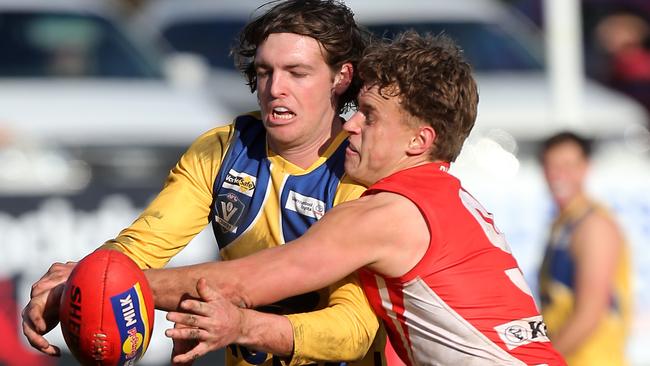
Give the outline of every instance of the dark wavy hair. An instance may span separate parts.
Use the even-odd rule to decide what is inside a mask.
[[[459,154],[463,144],[474,125],[477,113],[478,95],[477,88],[470,66],[463,58],[461,49],[449,38],[443,35],[422,35],[410,30],[397,35],[392,41],[386,40],[375,42],[367,47],[359,67],[359,75],[366,86],[378,86],[380,94],[385,97],[399,97],[400,104],[404,110],[421,122],[431,125],[437,134],[430,157],[433,160],[454,161]]]
[[[592,155],[594,141],[579,134],[571,131],[562,131],[546,138],[541,144],[538,155],[539,160],[543,163],[546,153],[553,148],[564,143],[573,143],[578,147],[587,161]]]
[[[311,37],[318,41],[325,51],[325,62],[329,65],[333,72],[338,70],[346,62],[352,63],[354,71],[351,85],[339,99],[337,107],[338,113],[343,113],[356,106],[356,99],[362,83],[355,72],[363,51],[370,40],[370,33],[364,28],[356,24],[353,12],[342,2],[330,0],[288,0],[286,1],[273,1],[260,6],[258,10],[273,5],[269,10],[247,24],[240,34],[239,43],[232,50],[237,68],[243,73],[252,92],[255,92],[257,79],[254,64],[254,59],[258,46],[265,41],[270,34],[277,33],[292,33]]]

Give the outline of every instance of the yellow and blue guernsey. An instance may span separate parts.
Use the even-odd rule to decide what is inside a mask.
[[[301,235],[333,206],[339,193],[339,186],[344,175],[345,142],[337,141],[317,162],[307,169],[302,169],[271,153],[267,154],[266,136],[263,125],[253,118],[247,117],[237,120],[233,138],[221,166],[220,173],[214,183],[213,228],[224,259],[236,258],[254,252],[247,243],[238,246],[238,239],[246,237],[241,234],[256,227],[257,222],[265,222],[274,241],[281,244],[296,239]]]
[[[266,141],[266,133],[258,112],[237,117],[233,124],[213,129],[197,139],[170,173],[164,188],[133,224],[103,246],[124,251],[143,268],[161,268],[211,221],[222,260],[244,257],[263,249],[284,244],[300,236],[328,210],[339,203],[358,198],[365,189],[347,178],[343,168],[347,134],[340,133],[312,166],[302,169],[269,150]],[[292,323],[294,334],[294,351],[290,364],[302,364],[331,360],[360,360],[349,365],[381,365],[385,363],[382,352],[385,338],[380,336],[372,343],[380,325],[358,284],[358,279],[353,275],[320,291],[288,299],[263,310],[286,315]],[[228,365],[277,364],[284,361],[270,355],[233,346],[226,351]]]
[[[597,212],[604,215],[610,215],[606,209],[592,201],[584,200],[575,200],[560,214],[553,224],[550,238],[540,272],[540,291],[542,314],[550,334],[559,331],[573,311],[575,299],[575,279],[576,264],[570,248],[571,240],[576,229],[585,218]],[[628,329],[631,301],[631,293],[629,276],[630,270],[630,260],[626,245],[617,267],[609,304],[608,312],[593,332],[575,352],[566,356],[566,360],[569,365],[602,365],[613,366],[626,365],[625,356],[625,341]]]

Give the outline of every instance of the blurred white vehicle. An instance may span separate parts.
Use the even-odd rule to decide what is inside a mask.
[[[362,0],[346,0],[360,22],[370,28],[375,34],[390,36],[397,32],[408,28],[436,34],[443,32],[455,39],[461,46],[476,72],[480,94],[479,113],[475,134],[484,134],[496,129],[503,131],[519,141],[533,141],[552,132],[567,128],[574,128],[589,135],[601,137],[619,136],[634,126],[644,126],[647,118],[642,108],[630,99],[587,80],[584,89],[585,95],[579,108],[582,119],[578,125],[570,125],[560,117],[552,116],[550,89],[544,72],[542,43],[539,31],[512,11],[493,0],[456,0],[452,1],[410,0],[405,2]],[[211,88],[215,99],[237,107],[252,105],[254,99],[243,85],[241,76],[235,71],[229,50],[243,25],[260,11],[255,9],[264,1],[219,2],[207,0],[156,0],[148,3],[136,19],[135,24],[141,31],[170,52],[194,53],[205,58],[213,70]]]
[[[182,57],[174,56],[164,64],[177,67],[165,74],[159,60],[131,40],[111,15],[110,9],[102,6],[105,2],[77,0],[0,0],[0,123],[0,164],[4,167],[0,177],[0,193],[30,192],[41,189],[64,189],[83,184],[85,174],[76,173],[77,180],[66,180],[66,169],[73,171],[81,165],[70,162],[80,159],[94,167],[120,166],[117,172],[147,174],[143,167],[164,164],[165,168],[178,157],[178,150],[187,147],[192,140],[215,125],[229,122],[232,117],[219,103],[209,100],[201,88],[200,79],[183,69]]]

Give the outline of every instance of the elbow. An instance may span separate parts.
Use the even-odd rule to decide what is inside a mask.
[[[378,328],[364,322],[351,322],[347,334],[332,342],[335,346],[337,343],[341,343],[336,346],[339,350],[347,349],[346,354],[342,355],[341,361],[351,362],[362,360],[368,353],[376,337],[378,341],[385,335],[383,331],[378,331]]]

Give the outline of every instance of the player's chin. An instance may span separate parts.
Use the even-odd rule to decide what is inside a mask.
[[[357,157],[348,159],[347,155],[344,166],[346,174],[351,178],[357,182],[361,183],[367,186],[367,182],[368,180],[365,174],[364,174],[357,155]]]
[[[288,148],[298,146],[301,144],[303,134],[293,126],[276,126],[272,127],[266,127],[267,135],[269,139],[272,143],[271,147],[283,148]]]
[[[346,156],[344,164],[344,168],[347,175],[352,176],[356,175],[358,164],[358,158],[348,155],[346,151]]]

